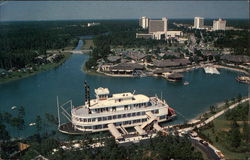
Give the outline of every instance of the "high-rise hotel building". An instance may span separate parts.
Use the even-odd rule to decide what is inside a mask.
[[[144,16],[139,19],[139,24],[143,29],[147,29],[149,26],[149,18]]]
[[[204,27],[204,18],[202,17],[195,17],[194,20],[194,28],[199,29],[203,29]]]
[[[222,20],[221,18],[217,20],[214,20],[213,23],[213,30],[225,30],[226,28],[226,20]]]
[[[160,32],[167,32],[168,28],[168,19],[165,17],[164,17],[160,20],[149,20],[149,33]]]

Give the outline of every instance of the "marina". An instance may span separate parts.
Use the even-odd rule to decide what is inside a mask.
[[[151,97],[156,95],[166,100],[168,105],[174,107],[175,111],[183,115],[184,116],[179,116],[173,121],[167,124],[177,124],[194,118],[208,109],[212,105],[221,102],[236,96],[240,93],[245,97],[248,93],[248,84],[239,83],[234,79],[241,74],[240,73],[223,69],[219,69],[220,73],[220,78],[216,78],[208,75],[201,69],[197,69],[183,73],[184,77],[184,81],[182,82],[188,81],[190,85],[183,85],[183,83],[174,83],[166,81],[164,78],[159,77],[135,77],[131,78],[111,77],[86,73],[81,70],[82,64],[88,59],[88,55],[77,54],[73,54],[66,62],[57,68],[26,78],[20,80],[7,83],[0,85],[0,98],[1,104],[0,111],[16,113],[16,111],[11,109],[12,106],[23,106],[26,112],[25,121],[28,124],[34,122],[37,115],[40,115],[43,119],[46,112],[57,116],[56,102],[56,98],[58,95],[60,103],[72,99],[74,107],[82,105],[84,96],[83,83],[86,80],[92,88],[97,88],[101,86],[109,89],[113,93],[132,92],[143,94]],[[35,133],[35,126],[27,127],[22,131],[20,132],[20,136],[27,136]],[[17,132],[15,128],[7,126],[12,136],[17,136]],[[43,132],[57,129],[54,125],[49,125]],[[90,99],[94,98],[93,92],[90,93]],[[127,86],[125,88],[121,86]]]

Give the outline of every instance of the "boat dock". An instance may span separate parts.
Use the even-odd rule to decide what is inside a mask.
[[[204,70],[206,74],[220,74],[220,73],[216,68],[212,67],[204,67]]]

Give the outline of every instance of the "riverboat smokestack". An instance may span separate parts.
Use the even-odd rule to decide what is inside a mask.
[[[90,108],[90,88],[86,81],[84,82],[85,92],[85,103],[87,103]]]

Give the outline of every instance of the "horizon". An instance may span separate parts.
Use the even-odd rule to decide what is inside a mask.
[[[158,1],[154,2],[150,1],[5,1],[0,4],[1,9],[0,14],[0,22],[25,21],[30,21],[73,20],[96,20],[131,19],[137,19],[142,16],[146,16],[153,19],[157,19],[159,17],[168,17],[168,19],[191,19],[197,16],[203,17],[206,19],[216,19],[220,18],[225,19],[248,19],[249,10],[247,1],[174,1]]]
[[[120,21],[118,20],[122,21],[126,21],[133,20],[138,21],[140,17],[138,18],[132,18],[128,19],[124,18],[118,19],[62,19],[46,20],[23,20],[7,21],[0,21],[0,23],[13,22],[43,22],[60,21],[87,21],[85,22],[94,21]],[[194,18],[168,18],[168,20],[194,20]],[[247,18],[223,18],[223,20],[250,20]],[[219,18],[203,18],[206,20],[216,20]],[[149,18],[152,19],[161,19],[161,17],[157,18]]]

